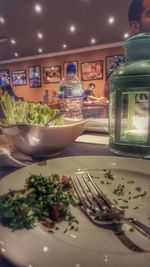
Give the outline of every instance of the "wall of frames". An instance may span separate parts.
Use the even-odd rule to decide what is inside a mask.
[[[11,85],[12,85],[15,92],[17,96],[22,98],[28,101],[43,101],[43,97],[46,91],[49,95],[49,102],[53,102],[56,101],[57,93],[60,81],[65,76],[66,72],[66,67],[68,63],[72,62],[76,65],[78,77],[82,80],[83,84],[83,88],[86,89],[91,81],[93,83],[96,85],[95,89],[95,93],[97,97],[103,96],[104,90],[105,81],[106,81],[110,66],[114,61],[116,55],[122,57],[123,53],[123,47],[115,47],[106,49],[99,50],[95,50],[73,54],[64,55],[46,58],[36,59],[28,61],[16,62],[10,64],[6,64],[0,65],[0,79],[9,79]]]

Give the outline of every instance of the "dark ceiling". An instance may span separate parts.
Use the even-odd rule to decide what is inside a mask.
[[[43,54],[56,52],[64,50],[62,47],[63,42],[67,44],[67,48],[65,50],[80,48],[91,46],[90,39],[95,37],[97,42],[93,45],[98,45],[107,43],[111,43],[123,41],[123,34],[129,31],[127,16],[128,7],[131,1],[132,0],[38,0],[0,0],[0,17],[4,17],[6,23],[0,23],[0,62],[15,58],[14,53],[17,52],[19,58],[39,55],[38,49],[43,48]],[[36,13],[33,6],[37,3],[41,4],[42,8],[42,13]],[[108,20],[109,16],[114,16],[116,21],[113,25],[108,25]],[[69,30],[69,26],[73,24],[76,26],[76,30],[73,34]],[[37,33],[41,31],[45,37],[41,40],[37,38]],[[11,44],[10,39],[16,39],[16,45]]]

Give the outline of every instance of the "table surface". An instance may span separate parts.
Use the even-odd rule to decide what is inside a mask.
[[[93,156],[97,155],[102,156],[115,156],[108,150],[107,145],[108,144],[101,144],[78,142],[74,142],[74,143],[67,147],[62,153],[62,154],[54,158],[66,157],[73,156],[86,156],[88,155]],[[18,169],[17,168],[5,167],[0,167],[0,179],[4,179],[5,176],[14,171]],[[14,267],[14,265],[10,263],[5,259],[1,256],[0,257],[0,267]],[[100,139],[100,136],[99,137]]]

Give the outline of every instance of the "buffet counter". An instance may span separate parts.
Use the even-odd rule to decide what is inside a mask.
[[[83,107],[83,117],[86,118],[91,118],[89,117],[96,118],[108,118],[108,116],[109,104],[107,103],[103,103],[96,101],[92,102],[94,101],[90,101],[88,102],[84,102]]]

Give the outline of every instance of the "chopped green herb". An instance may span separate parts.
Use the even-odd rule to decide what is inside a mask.
[[[121,209],[128,209],[128,206],[120,206]]]
[[[128,200],[123,200],[123,202],[128,203]]]
[[[124,196],[125,190],[124,192],[125,186],[121,184],[119,184],[117,188],[113,190],[113,193],[117,195],[118,196]]]
[[[12,230],[23,229],[23,228],[30,229],[34,227],[38,221],[44,226],[49,229],[53,228],[56,230],[60,229],[55,225],[63,220],[67,221],[69,225],[77,224],[78,222],[72,214],[70,210],[70,206],[75,204],[71,196],[72,184],[69,178],[65,176],[61,177],[56,174],[52,174],[47,177],[40,175],[36,175],[32,174],[25,180],[25,187],[22,189],[17,191],[15,190],[11,190],[6,194],[0,196],[0,222],[4,225],[11,228]]]
[[[117,199],[113,199],[113,200],[116,205],[120,204],[115,200]]]
[[[136,187],[135,190],[139,192],[143,191],[142,190],[142,188],[140,187]]]
[[[106,172],[104,176],[104,177],[109,179],[114,180],[114,177],[112,173],[112,170],[110,170]]]
[[[128,184],[133,184],[135,182],[132,180],[127,181]]]
[[[70,226],[69,230],[74,230],[75,228],[72,224],[71,227]]]
[[[145,190],[144,193],[134,196],[133,195],[133,199],[139,198],[140,197],[144,197],[147,193]]]

